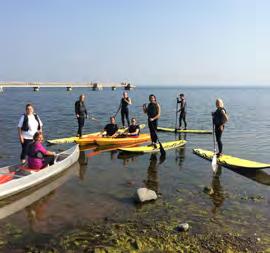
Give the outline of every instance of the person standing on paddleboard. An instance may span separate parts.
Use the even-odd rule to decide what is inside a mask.
[[[123,96],[120,102],[120,104],[118,109],[115,115],[115,118],[117,114],[121,109],[121,118],[123,129],[125,126],[125,119],[126,117],[127,125],[130,126],[129,114],[129,110],[128,106],[132,104],[131,99],[129,97],[127,92],[123,92]]]
[[[186,100],[184,94],[181,93],[177,99],[177,103],[180,104],[180,109],[177,111],[180,112],[179,119],[179,130],[181,130],[182,121],[183,119],[184,125],[184,130],[188,129],[187,128],[186,117]]]
[[[154,146],[158,145],[157,144],[157,135],[156,133],[158,124],[158,120],[160,117],[160,111],[161,113],[160,105],[157,103],[156,96],[152,94],[149,96],[149,100],[150,102],[146,107],[146,104],[143,105],[143,109],[144,113],[146,113],[148,117],[148,125],[150,132],[152,144]]]
[[[34,134],[37,132],[42,132],[42,127],[43,125],[39,117],[35,112],[34,114],[34,108],[32,104],[27,104],[26,107],[26,111],[21,117],[18,124],[18,130],[19,140],[21,144],[22,148],[21,157],[20,155],[21,162],[23,165],[26,161],[26,157],[28,153],[28,149],[31,142],[32,144]]]
[[[224,103],[223,103],[222,99],[218,98],[216,101],[216,111],[212,113],[214,127],[215,129],[216,140],[218,145],[219,152],[217,153],[217,157],[220,157],[223,153],[222,154],[223,149],[223,145],[221,140],[222,134],[224,130],[224,126],[225,124],[228,120],[228,116],[226,111],[224,107]]]
[[[85,99],[85,95],[83,94],[81,94],[78,101],[75,102],[75,113],[78,123],[78,125],[77,136],[80,137],[82,136],[82,130],[84,126],[85,120],[88,116],[86,108],[84,101]]]

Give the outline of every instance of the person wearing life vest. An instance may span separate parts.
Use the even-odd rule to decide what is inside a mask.
[[[18,130],[19,140],[21,144],[22,148],[21,157],[20,155],[21,163],[25,163],[26,161],[26,157],[28,152],[28,148],[29,144],[33,141],[33,137],[36,132],[42,132],[42,126],[43,126],[42,122],[39,117],[35,112],[34,114],[34,108],[32,104],[27,104],[26,107],[26,111],[21,117],[18,124]]]
[[[143,105],[143,109],[144,113],[146,113],[148,117],[148,125],[151,137],[152,145],[155,146],[157,145],[157,134],[156,134],[158,123],[158,119],[160,118],[160,114],[161,112],[160,105],[157,103],[156,96],[152,94],[150,95],[149,96],[149,102],[150,102],[146,107],[146,104]]]
[[[43,140],[43,134],[40,132],[36,132],[34,135],[33,140],[31,144],[29,144],[28,151],[28,167],[32,169],[37,169],[35,170],[41,169],[47,166],[48,165],[52,165],[54,161],[54,156],[55,158],[56,154],[57,153],[46,150],[42,144]]]
[[[81,94],[78,101],[75,102],[75,113],[78,123],[78,125],[77,136],[80,137],[82,136],[82,130],[84,126],[85,120],[88,116],[86,107],[84,102],[85,98],[85,95],[83,94]]]
[[[186,116],[186,100],[184,94],[181,93],[179,96],[179,99],[177,99],[177,103],[180,104],[180,109],[177,111],[180,112],[179,119],[179,128],[181,131],[182,119],[184,123],[184,127],[185,131],[187,129]]]
[[[116,137],[118,134],[118,129],[119,129],[117,124],[116,123],[115,118],[116,117],[112,116],[110,118],[110,123],[105,126],[102,134],[103,137]]]
[[[223,103],[222,99],[218,98],[216,101],[216,111],[212,113],[214,127],[215,129],[216,140],[218,145],[219,152],[217,153],[217,157],[219,157],[223,155],[222,150],[223,152],[223,145],[221,140],[222,134],[224,130],[225,124],[228,120],[228,116],[226,111],[224,107],[224,103]]]
[[[124,133],[125,136],[132,137],[138,137],[140,133],[140,127],[137,123],[136,119],[134,118],[132,118],[131,121],[131,125],[128,127],[127,132]]]

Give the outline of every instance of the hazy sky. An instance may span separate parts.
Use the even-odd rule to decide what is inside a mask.
[[[264,0],[130,0],[0,0],[0,81],[130,81],[137,85],[172,85],[176,84],[237,85],[270,85],[270,1]]]

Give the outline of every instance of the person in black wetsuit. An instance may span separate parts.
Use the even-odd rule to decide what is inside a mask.
[[[143,110],[146,114],[147,112],[148,120],[148,125],[150,132],[152,144],[153,145],[155,146],[157,143],[157,137],[156,132],[158,124],[158,119],[160,118],[160,114],[161,110],[160,109],[160,105],[157,103],[155,95],[151,94],[149,97],[149,99],[150,103],[146,106],[146,104],[143,105]]]
[[[181,129],[182,121],[183,120],[185,128],[184,127],[185,131],[187,129],[186,116],[186,100],[184,96],[185,95],[181,93],[179,96],[179,99],[177,99],[177,103],[181,104],[180,105],[180,109],[177,111],[180,112],[179,119],[179,129]]]
[[[108,124],[104,127],[104,133],[103,131],[102,136],[112,137],[116,137],[118,134],[118,129],[119,129],[115,121],[115,117],[113,116],[111,117],[110,118],[110,123]]]
[[[221,140],[222,134],[224,130],[224,125],[228,120],[228,116],[226,111],[224,107],[223,101],[221,99],[217,99],[216,102],[216,107],[217,107],[216,111],[212,113],[214,127],[215,129],[216,140],[218,145],[219,152],[217,153],[217,157],[220,157],[223,153],[222,154],[223,149],[223,145]]]
[[[129,110],[128,106],[131,105],[131,100],[128,96],[128,93],[127,92],[123,92],[123,96],[120,102],[120,104],[116,114],[121,110],[121,116],[122,126],[125,127],[125,117],[128,125],[128,126],[130,125],[129,114]]]
[[[140,132],[140,127],[137,123],[136,119],[134,118],[131,119],[131,124],[128,129],[127,132],[126,132],[123,134],[127,136],[131,136],[135,137],[139,136]]]
[[[85,95],[83,94],[81,94],[78,101],[75,102],[75,114],[78,121],[78,127],[77,136],[80,137],[82,136],[82,130],[84,126],[85,120],[88,116],[86,108],[84,103],[85,97]]]

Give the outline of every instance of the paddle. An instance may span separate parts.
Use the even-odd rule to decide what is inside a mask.
[[[160,146],[159,147],[161,155],[161,156],[165,157],[166,155],[166,153],[162,145],[162,144],[159,139],[156,131],[151,121],[149,121],[152,126],[152,128],[153,128],[156,139],[157,139]]]
[[[212,121],[213,135],[213,140],[214,148],[214,152],[211,165],[212,165],[213,172],[216,173],[218,165],[217,167],[217,159],[216,150],[215,139],[215,135],[214,122],[212,117]]]
[[[178,98],[176,98],[176,115],[175,128],[175,134],[177,131],[177,120],[178,116],[177,118],[178,114]]]

